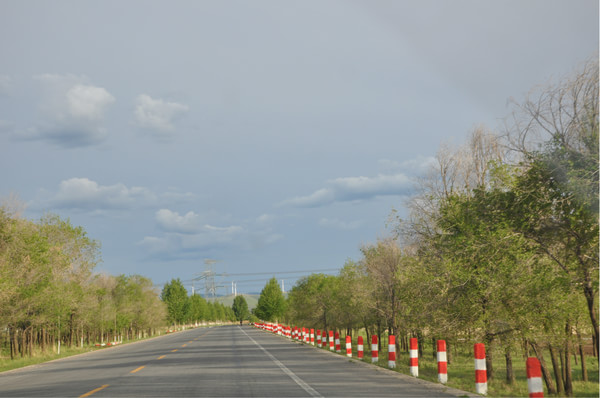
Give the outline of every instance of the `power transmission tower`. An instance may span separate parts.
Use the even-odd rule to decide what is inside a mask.
[[[207,299],[212,298],[214,301],[218,287],[225,287],[221,285],[217,286],[215,282],[215,276],[226,276],[229,274],[223,273],[216,274],[213,268],[213,265],[221,260],[207,259],[204,260],[205,267],[205,271],[199,274],[199,276],[192,279],[192,281],[200,280],[204,280],[205,288],[205,298]]]

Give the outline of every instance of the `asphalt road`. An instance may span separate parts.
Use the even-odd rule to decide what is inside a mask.
[[[353,360],[247,326],[222,326],[210,328],[194,329],[136,343],[110,348],[14,371],[0,373],[0,397],[6,397],[125,397],[332,397],[441,397],[464,396],[465,393]]]

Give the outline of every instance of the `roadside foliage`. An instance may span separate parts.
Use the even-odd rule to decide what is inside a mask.
[[[94,268],[100,260],[99,244],[88,237],[85,231],[54,215],[47,215],[35,222],[21,218],[8,207],[1,207],[0,212],[0,356],[13,359],[59,349],[59,343],[70,346],[118,341],[120,336],[133,337],[142,334],[152,334],[156,327],[164,325],[164,308],[150,280],[139,275],[125,276],[115,276],[93,273]]]
[[[515,381],[512,364],[515,355],[537,356],[541,363],[547,393],[573,396],[573,361],[581,367],[579,379],[587,382],[586,355],[594,356],[597,366],[599,333],[598,320],[599,251],[598,206],[599,159],[598,142],[598,61],[594,58],[572,75],[556,83],[534,89],[522,103],[513,102],[513,112],[505,124],[505,131],[494,133],[482,126],[474,129],[465,145],[459,148],[442,147],[430,172],[416,183],[416,194],[407,202],[408,216],[401,220],[394,211],[388,221],[392,226],[392,236],[362,247],[359,261],[348,261],[337,276],[316,274],[301,279],[290,291],[285,321],[326,330],[345,330],[347,335],[365,333],[368,341],[372,335],[395,335],[398,349],[408,352],[409,338],[418,337],[420,341],[447,340],[450,347],[459,344],[485,343],[488,379],[499,378],[493,367],[493,355],[503,355],[507,365],[505,379],[509,385]]]

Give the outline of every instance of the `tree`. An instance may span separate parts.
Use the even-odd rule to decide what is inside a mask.
[[[331,275],[319,274],[312,274],[300,279],[291,290],[288,295],[289,310],[287,314],[292,320],[296,322],[312,324],[319,327],[326,329],[334,326],[336,292],[338,291],[337,277]]]
[[[161,299],[165,302],[167,306],[168,320],[173,324],[178,323],[176,324],[184,323],[186,319],[185,319],[187,310],[188,300],[187,291],[179,278],[175,279],[172,279],[171,282],[165,284],[161,294]]]
[[[232,309],[235,315],[236,320],[237,320],[242,324],[244,320],[248,319],[249,313],[247,302],[243,295],[239,295],[234,298],[232,306]]]
[[[193,294],[189,299],[189,305],[187,309],[187,313],[186,317],[189,322],[196,322],[208,319],[208,305],[205,299],[201,296],[197,294]]]
[[[593,333],[594,349],[597,356],[600,336],[597,305],[598,287],[598,243],[599,115],[599,86],[598,60],[597,56],[585,64],[580,71],[558,83],[532,92],[522,104],[515,104],[515,112],[507,133],[507,142],[519,156],[520,165],[525,171],[519,178],[514,190],[517,196],[513,214],[514,228],[536,243],[537,247],[576,285],[580,286],[586,301]]]
[[[280,318],[285,314],[286,304],[285,298],[278,283],[277,279],[274,277],[268,281],[263,289],[262,289],[255,312],[257,317],[266,321],[274,321]]]

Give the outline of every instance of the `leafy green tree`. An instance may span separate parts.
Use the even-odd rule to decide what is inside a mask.
[[[240,326],[243,322],[243,321],[248,319],[250,313],[248,309],[248,305],[246,300],[243,295],[238,295],[233,299],[232,309],[235,315],[236,320],[240,322]]]
[[[326,329],[334,326],[335,317],[337,282],[337,277],[332,275],[318,274],[312,274],[302,278],[293,286],[288,295],[288,306],[289,310],[287,315],[293,322],[308,323]]]
[[[195,294],[189,297],[189,305],[187,309],[187,313],[186,317],[189,322],[197,322],[209,319],[208,318],[208,311],[207,307],[208,305],[205,299],[201,295]]]
[[[273,278],[268,281],[263,289],[262,289],[255,312],[256,316],[266,321],[276,321],[284,315],[286,307],[286,301],[276,278]]]
[[[161,295],[161,299],[166,303],[167,307],[168,321],[174,324],[180,324],[185,322],[188,303],[188,298],[187,291],[179,278],[172,280],[164,285]]]

